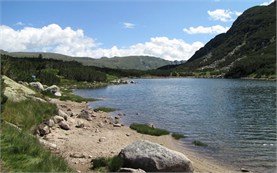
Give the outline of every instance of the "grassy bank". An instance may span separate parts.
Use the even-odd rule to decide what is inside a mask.
[[[25,131],[20,131],[9,125],[2,122],[1,133],[1,158],[4,168],[12,172],[73,172],[68,166],[66,162],[61,158],[52,154],[41,146],[36,138],[30,135]]]
[[[18,102],[12,102],[8,100],[5,104],[5,108],[1,115],[1,117],[4,121],[1,122],[1,155],[2,167],[6,170],[13,172],[72,172],[72,171],[67,164],[63,159],[52,154],[40,144],[38,140],[32,134],[36,126],[42,122],[45,119],[49,118],[57,113],[57,109],[56,105],[50,103],[31,100],[27,100]],[[23,130],[20,130],[4,122],[9,122],[17,126]]]
[[[150,126],[145,124],[140,124],[134,123],[130,125],[130,128],[137,131],[139,133],[151,135],[155,136],[168,135],[169,133],[170,132],[164,129],[162,129],[151,127]]]
[[[97,107],[99,108],[95,108],[94,111],[96,112],[100,111],[107,112],[113,112],[117,110],[118,109],[107,107]]]
[[[57,109],[56,105],[48,103],[39,102],[39,101],[30,100],[27,100],[19,102],[15,102],[7,101],[5,104],[5,109],[1,117],[6,121],[12,123],[16,125],[24,130],[29,130],[33,129],[36,125],[40,123],[45,119],[49,118],[57,113]]]

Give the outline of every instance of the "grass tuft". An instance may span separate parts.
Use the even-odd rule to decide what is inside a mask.
[[[178,133],[172,133],[171,136],[177,140],[181,139],[182,138],[186,138],[186,136],[182,134]]]
[[[107,112],[112,112],[118,110],[114,108],[104,107],[97,107],[99,108],[95,108],[94,111],[96,112],[100,111]]]
[[[192,143],[196,146],[200,146],[204,147],[209,146],[207,144],[197,140],[194,140]]]
[[[137,131],[139,133],[151,135],[155,136],[168,135],[169,133],[170,132],[164,129],[154,128],[149,126],[145,124],[140,124],[134,123],[130,125],[130,128]]]
[[[98,170],[100,172],[117,172],[123,165],[123,161],[120,157],[116,156],[108,158],[106,158],[102,157],[98,158],[92,160],[93,164],[93,165],[92,169],[94,170]]]

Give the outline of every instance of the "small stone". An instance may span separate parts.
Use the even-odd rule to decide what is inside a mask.
[[[90,156],[89,154],[88,158],[92,158],[91,154]]]
[[[55,96],[60,97],[62,96],[61,92],[58,91],[54,93]]]
[[[128,134],[127,132],[126,136],[130,136],[129,132]]]
[[[77,173],[81,173],[81,171],[79,170],[77,170]]]
[[[121,127],[122,125],[118,123],[112,125],[115,127]]]
[[[97,130],[96,128],[95,133],[99,133],[100,132],[98,128]]]
[[[106,139],[106,137],[101,137],[99,140],[99,142],[104,142]]]
[[[67,111],[71,111],[70,107],[69,109],[68,107]]]
[[[71,152],[70,157],[75,158],[85,158],[85,155],[81,153],[72,153]]]
[[[83,122],[79,120],[77,121],[77,125],[74,127],[79,128],[83,128],[84,126],[84,122]]]
[[[250,171],[244,168],[241,168],[241,172],[250,172]]]
[[[102,128],[103,126],[104,128],[104,125],[101,121],[99,124],[98,122],[98,127]]]
[[[120,117],[119,116],[115,116],[115,119],[120,119]]]

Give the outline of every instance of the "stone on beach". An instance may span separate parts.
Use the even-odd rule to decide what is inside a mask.
[[[46,124],[43,123],[41,124],[37,127],[37,134],[40,134],[38,135],[43,136],[49,134],[51,132],[50,129]]]
[[[64,118],[60,116],[57,115],[53,117],[54,122],[57,123],[61,123],[59,122],[64,121]]]
[[[64,121],[61,121],[59,124],[60,128],[66,130],[70,130],[70,128],[68,124]]]
[[[54,120],[50,119],[46,120],[43,122],[50,127],[53,127],[55,124]]]
[[[121,127],[123,125],[121,124],[117,123],[112,125],[115,127]]]
[[[193,172],[193,168],[192,163],[185,155],[179,152],[171,150],[162,146],[158,144],[147,141],[140,140],[142,141],[136,141],[123,149],[120,151],[119,155],[123,160],[123,164],[129,167],[134,168],[138,168],[151,172]]]
[[[75,127],[79,128],[83,128],[84,126],[84,122],[79,120],[78,119],[77,124]]]
[[[70,157],[75,158],[86,158],[86,156],[84,154],[80,153],[72,153],[71,152]]]
[[[92,121],[91,114],[88,110],[83,109],[79,115],[78,114],[78,118],[82,118],[88,120],[88,121]]]
[[[144,170],[140,169],[126,168],[120,168],[119,172],[125,172],[138,173],[146,173]]]

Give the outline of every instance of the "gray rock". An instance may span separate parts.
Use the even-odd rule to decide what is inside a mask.
[[[112,125],[115,127],[121,127],[122,125],[118,123]]]
[[[60,88],[58,86],[54,85],[51,86],[46,88],[45,91],[47,92],[51,92],[49,93],[55,94],[56,92],[60,92]]]
[[[99,142],[104,142],[106,139],[106,137],[101,137],[99,140]]]
[[[53,117],[54,122],[57,123],[61,123],[59,122],[64,121],[64,118],[60,116],[57,115]]]
[[[84,126],[84,122],[83,122],[79,120],[78,119],[77,124],[75,127],[79,128],[83,128]]]
[[[174,151],[164,147],[158,144],[147,141],[137,141],[129,145],[120,151],[119,155],[123,160],[124,165],[125,165],[132,168],[139,168],[144,170],[148,172],[193,172],[193,168],[192,163],[185,155],[179,152]]]
[[[49,119],[44,122],[44,123],[50,127],[53,127],[55,124],[54,120],[50,119]]]
[[[38,90],[39,91],[43,91],[44,89],[43,85],[39,82],[31,82],[30,85],[31,86]]]
[[[84,109],[83,109],[79,115],[78,114],[78,118],[82,118],[88,120],[88,121],[92,121],[92,120],[90,112]]]
[[[140,169],[126,168],[120,168],[119,172],[125,172],[138,173],[146,173],[144,170]]]
[[[68,116],[65,112],[60,109],[58,111],[58,115],[62,117],[66,120],[67,120]]]
[[[61,97],[62,96],[61,92],[55,92],[54,95],[58,97]]]
[[[71,152],[70,157],[75,158],[86,158],[86,156],[84,154],[80,153],[72,153]]]
[[[37,133],[39,136],[43,136],[49,134],[51,132],[50,129],[46,124],[43,123],[41,124],[37,127]]]
[[[60,128],[64,129],[65,130],[70,130],[70,128],[68,124],[64,121],[61,121],[59,124]]]

